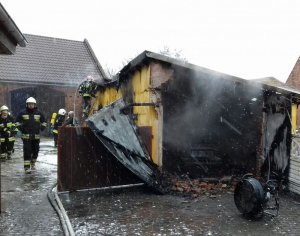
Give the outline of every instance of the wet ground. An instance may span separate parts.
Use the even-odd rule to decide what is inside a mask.
[[[49,139],[42,141],[41,146],[40,154],[36,165],[37,169],[35,173],[29,174],[24,173],[23,165],[22,144],[21,140],[17,140],[15,147],[15,152],[12,157],[12,159],[1,163],[1,209],[2,211],[0,217],[0,235],[63,235],[62,232],[59,220],[56,213],[48,201],[47,194],[51,187],[56,182],[57,176],[57,166],[56,149],[53,148],[53,141]]]
[[[233,195],[230,191],[218,194],[213,198],[206,196],[195,198],[167,195],[156,195],[141,187],[130,189],[102,191],[86,191],[71,193],[60,193],[59,195],[68,214],[76,235],[256,235],[299,235],[300,229],[300,197],[287,194],[281,195],[279,216],[274,218],[267,216],[259,220],[253,220],[245,219],[237,210],[233,201]],[[63,235],[58,217],[49,202],[46,195],[53,184],[57,181],[56,150],[53,146],[53,141],[49,139],[42,139],[36,174],[24,175],[21,144],[19,140],[16,144],[16,151],[12,160],[1,163],[2,213],[0,217],[0,235]]]
[[[281,197],[281,207],[279,216],[274,218],[267,216],[259,220],[249,220],[241,216],[234,205],[232,193],[224,193],[220,194],[215,198],[210,198],[205,196],[195,199],[166,195],[157,195],[141,189],[132,189],[132,190],[101,192],[62,194],[60,196],[67,211],[74,228],[76,235],[256,235],[299,235],[300,225],[300,199],[294,199],[289,196],[285,195]]]

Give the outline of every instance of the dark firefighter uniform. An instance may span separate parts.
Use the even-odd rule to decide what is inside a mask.
[[[2,118],[4,117],[0,116],[0,134],[1,148],[1,152],[0,156],[1,160],[10,159],[11,159],[11,153],[12,155],[14,149],[15,135],[17,131],[16,132],[16,127],[14,122],[14,118],[10,115],[8,114],[6,118]]]
[[[26,109],[19,113],[16,120],[16,125],[22,133],[23,148],[24,162],[24,166],[25,172],[31,168],[33,171],[35,168],[35,163],[37,159],[39,150],[40,136],[40,130],[44,130],[47,125],[44,115],[35,107],[31,110],[27,105]],[[31,101],[29,97],[26,102],[28,105],[28,99],[31,103]],[[35,102],[35,99],[33,98]]]
[[[79,94],[83,97],[84,102],[83,104],[83,108],[82,113],[83,111],[83,117],[87,117],[91,106],[91,101],[92,97],[95,97],[95,94],[97,89],[97,85],[93,78],[94,77],[89,76],[79,85],[78,90]]]

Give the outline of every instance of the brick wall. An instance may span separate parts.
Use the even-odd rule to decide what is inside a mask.
[[[295,65],[286,82],[287,85],[290,85],[300,90],[300,57],[299,57]],[[297,111],[297,127],[299,131],[300,125],[300,106]]]
[[[65,108],[67,112],[72,110],[73,112],[75,109],[76,117],[81,117],[81,110],[82,99],[78,94],[77,92],[75,95],[76,89],[72,90],[65,91]]]
[[[4,83],[0,83],[0,106],[5,104],[11,109],[12,104],[10,92],[20,89],[29,88],[36,88],[41,90],[49,88],[53,93],[57,92],[57,94],[63,93],[64,97],[63,101],[64,107],[67,112],[75,110],[76,119],[81,120],[82,114],[82,98],[77,92],[77,87],[73,87],[51,86],[28,84],[22,84]],[[46,96],[46,105],[47,113],[47,117],[50,121],[51,118],[51,114],[61,108],[58,104],[54,110],[51,106],[47,107],[47,104],[50,104],[53,106],[53,98],[49,95],[47,93],[44,97]],[[38,103],[39,101],[39,97],[37,97]],[[49,102],[47,103],[47,99]],[[24,106],[25,108],[25,103]]]
[[[56,90],[59,94],[61,91],[64,95],[64,104],[65,108],[67,111],[74,110],[74,103],[75,105],[75,110],[76,110],[78,114],[81,110],[81,97],[79,97],[78,93],[76,93],[77,88],[56,86],[43,86],[43,90],[49,88],[50,91],[50,89],[55,93]],[[4,105],[4,104],[11,108],[11,103],[12,105],[11,99],[10,92],[16,90],[28,87],[28,88],[32,87],[37,88],[41,87],[40,85],[26,84],[0,83],[0,106]],[[51,97],[51,96],[49,96],[49,103],[50,105]],[[51,111],[51,113],[53,112],[55,111]]]
[[[287,85],[291,85],[297,88],[298,89],[300,89],[300,57],[299,57],[295,65],[286,82]]]

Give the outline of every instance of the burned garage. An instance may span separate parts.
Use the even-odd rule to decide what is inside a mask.
[[[174,69],[174,78],[165,83],[161,87],[162,104],[164,112],[163,147],[164,145],[163,162],[163,167],[172,172],[187,173],[192,177],[200,177],[232,175],[235,171],[250,172],[254,172],[256,164],[256,156],[260,141],[259,137],[261,132],[262,114],[261,110],[263,98],[260,92],[260,88],[247,86],[234,78],[216,73],[207,71],[200,72],[178,67]]]
[[[114,80],[100,84],[89,115],[87,122],[102,144],[127,168],[145,182],[148,177],[155,176],[155,168],[163,172],[171,173],[178,176],[185,175],[191,178],[221,178],[225,176],[242,175],[246,173],[267,177],[272,172],[287,176],[291,144],[294,105],[298,103],[299,91],[287,86],[275,86],[265,83],[246,80],[214,71],[151,52],[145,51],[133,60],[118,73]],[[139,165],[144,162],[145,166],[141,168],[131,168]],[[142,163],[139,159],[147,160]],[[129,134],[128,130],[134,131]],[[154,165],[149,165],[149,161]]]

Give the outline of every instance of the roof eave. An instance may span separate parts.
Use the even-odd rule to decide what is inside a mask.
[[[172,58],[156,53],[155,53],[148,51],[144,51],[126,65],[120,72],[120,74],[125,73],[127,73],[133,70],[139,65],[144,62],[148,59],[153,59],[159,61],[160,61],[189,69],[202,72],[203,73],[211,74],[212,73],[217,74],[224,79],[227,79],[232,81],[233,82],[243,83],[247,84],[251,86],[259,86],[263,88],[261,89],[265,89],[287,95],[291,95],[300,98],[300,91],[299,91],[295,89],[291,89],[283,88],[271,85],[269,85],[253,81],[250,81],[245,79],[215,71],[213,70],[202,67],[186,62],[182,61]]]
[[[21,32],[17,26],[4,8],[0,2],[0,21],[3,27],[1,27],[2,29],[0,30],[4,33],[3,34],[7,36],[11,42],[12,43],[16,46],[18,45],[22,47],[25,47],[27,43],[27,41],[25,37]],[[15,52],[10,48],[6,48],[12,53]]]

